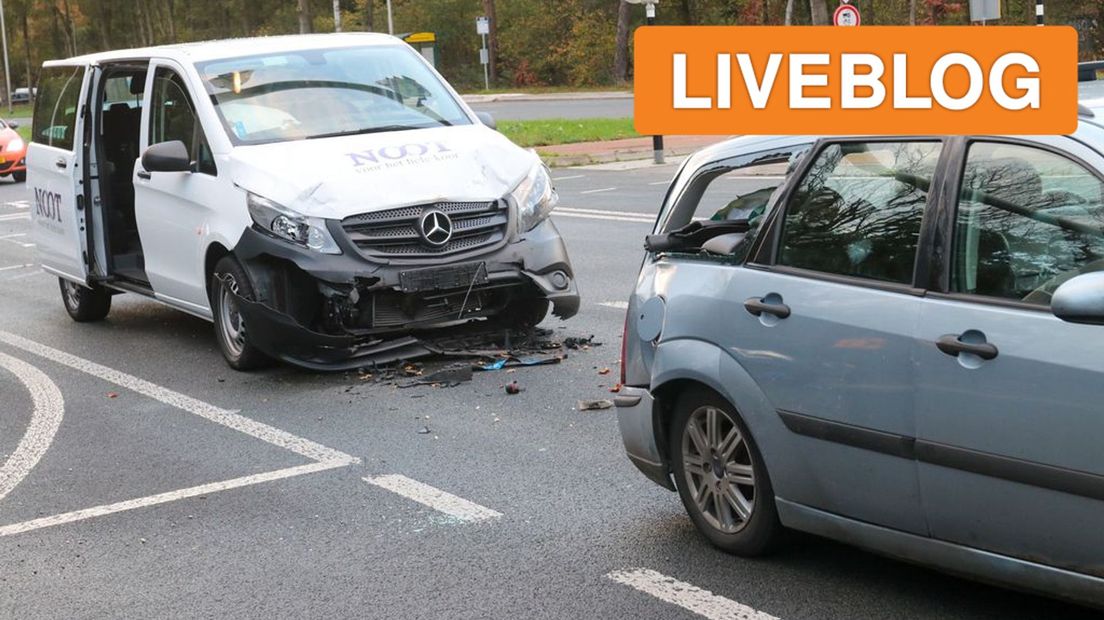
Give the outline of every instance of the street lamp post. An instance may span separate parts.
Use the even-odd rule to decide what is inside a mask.
[[[656,5],[660,0],[624,0],[631,4],[644,4],[646,13],[646,25],[651,26],[655,24],[656,9]],[[660,164],[664,163],[664,149],[663,136],[659,135],[652,136],[653,144],[653,155],[655,164]]]
[[[391,0],[387,0],[386,5],[388,24],[388,34],[394,35],[393,21],[392,4]]]
[[[13,114],[13,107],[11,99],[11,83],[9,65],[7,40],[6,39],[6,26],[4,22],[4,13],[3,0],[0,0],[0,43],[2,43],[3,49],[4,70],[6,85],[6,95],[9,115]]]

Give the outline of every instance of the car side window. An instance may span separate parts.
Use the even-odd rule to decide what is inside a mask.
[[[1057,287],[1075,275],[1104,269],[1104,181],[1077,161],[1043,149],[1022,145],[991,142],[974,142],[969,146],[958,203],[955,227],[951,291],[1049,306],[1051,296]]]
[[[787,202],[776,264],[831,274],[904,284],[912,283],[919,235],[931,181],[942,147],[941,142],[877,142],[829,144],[821,150]]]
[[[43,68],[40,78],[38,95],[34,112],[32,127],[32,138],[34,142],[72,151],[74,146],[77,111],[84,72],[82,67],[61,66]]]
[[[215,175],[217,171],[212,153],[183,80],[176,72],[164,67],[159,67],[155,72],[151,104],[149,144],[155,144],[176,140],[183,142],[196,166],[197,172]]]

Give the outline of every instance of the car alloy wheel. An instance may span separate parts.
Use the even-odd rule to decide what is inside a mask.
[[[751,519],[755,504],[756,484],[755,470],[748,445],[738,426],[722,409],[709,405],[703,405],[692,412],[683,431],[681,442],[684,475],[691,497],[705,521],[719,532],[733,534],[743,529]]]

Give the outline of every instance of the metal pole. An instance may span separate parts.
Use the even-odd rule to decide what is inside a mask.
[[[659,135],[655,135],[652,139],[653,143],[654,164],[664,164],[664,149],[663,136]],[[654,2],[650,2],[646,4],[646,24],[649,26],[654,25],[656,11]]]
[[[392,6],[391,0],[387,0],[386,4],[388,23],[388,33],[394,35],[393,23]]]
[[[333,0],[333,6],[334,24],[335,32],[342,32],[341,17],[340,0]]]
[[[1044,0],[1036,0],[1035,6],[1036,12],[1036,26],[1044,26],[1044,14],[1045,10],[1044,5]]]
[[[6,36],[6,27],[4,19],[4,13],[3,0],[0,0],[0,40],[2,40],[5,77],[6,85],[6,93],[9,115],[13,114],[13,107],[11,99],[11,82],[9,66],[8,51]]]
[[[489,90],[489,51],[487,47],[487,35],[481,35],[482,39],[483,55],[485,57],[480,59],[488,61],[483,63],[484,74],[485,80],[485,90]]]

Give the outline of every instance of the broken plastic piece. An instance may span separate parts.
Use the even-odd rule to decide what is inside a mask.
[[[600,399],[596,400],[579,400],[577,403],[577,411],[602,410],[612,408],[614,404],[612,400],[606,399]]]

